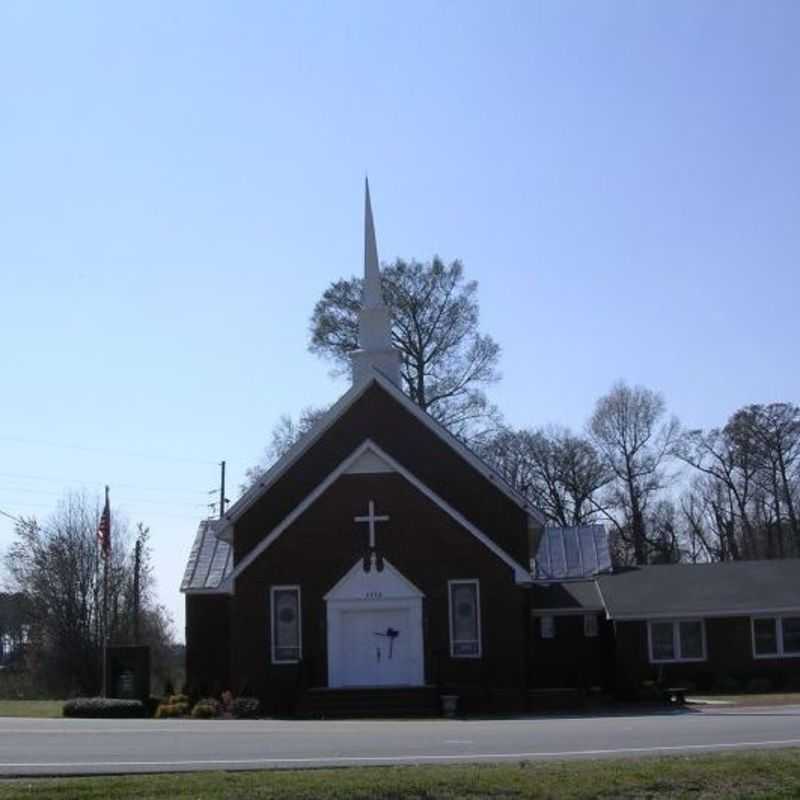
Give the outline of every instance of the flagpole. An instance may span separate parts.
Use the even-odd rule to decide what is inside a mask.
[[[107,663],[106,651],[108,643],[108,562],[110,557],[111,523],[109,496],[109,488],[106,484],[105,491],[105,508],[104,512],[107,516],[104,545],[103,562],[104,567],[103,582],[103,632],[102,655],[102,679],[103,687],[102,696],[108,697],[108,686]]]

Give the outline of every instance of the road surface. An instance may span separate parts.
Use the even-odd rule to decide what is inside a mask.
[[[309,721],[79,720],[0,718],[0,775],[51,775],[251,769],[358,765],[511,761],[598,757],[618,757],[800,746],[800,706],[756,709],[727,708],[657,714],[628,714],[580,717],[556,716],[520,719],[388,721]]]

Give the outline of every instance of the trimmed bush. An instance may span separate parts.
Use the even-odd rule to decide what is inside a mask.
[[[209,719],[217,717],[220,711],[220,704],[213,698],[204,698],[199,700],[192,710],[191,716],[194,718],[203,719]]]
[[[190,704],[190,698],[185,694],[177,694],[169,696],[166,702],[171,705],[180,704]]]
[[[95,697],[93,698],[75,698],[65,702],[62,709],[63,717],[80,718],[141,718],[147,716],[144,704],[138,700]]]
[[[257,717],[260,705],[259,700],[253,697],[236,697],[231,704],[231,711],[233,716],[238,719],[251,719]]]

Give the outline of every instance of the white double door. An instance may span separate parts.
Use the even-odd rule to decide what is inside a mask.
[[[363,610],[342,610],[340,632],[341,638],[343,673],[340,677],[344,686],[387,686],[412,684],[414,680],[410,609],[395,609]]]
[[[397,607],[364,607],[354,603],[341,606],[328,606],[329,650],[329,686],[334,687],[409,686],[423,685],[424,674],[420,603],[413,603]]]
[[[422,619],[423,594],[385,559],[383,569],[365,571],[361,560],[325,595],[327,623],[328,665],[328,686],[335,687],[415,686],[424,685],[424,657]]]

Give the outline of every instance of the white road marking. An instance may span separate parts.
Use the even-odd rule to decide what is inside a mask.
[[[516,759],[554,758],[574,756],[591,756],[708,750],[800,745],[800,738],[793,739],[663,746],[580,750],[543,752],[452,754],[429,754],[388,756],[336,756],[201,760],[147,761],[63,762],[32,762],[0,763],[0,768],[11,769],[36,768],[93,767],[160,767],[292,764],[365,763],[413,763],[431,761],[495,760]]]

